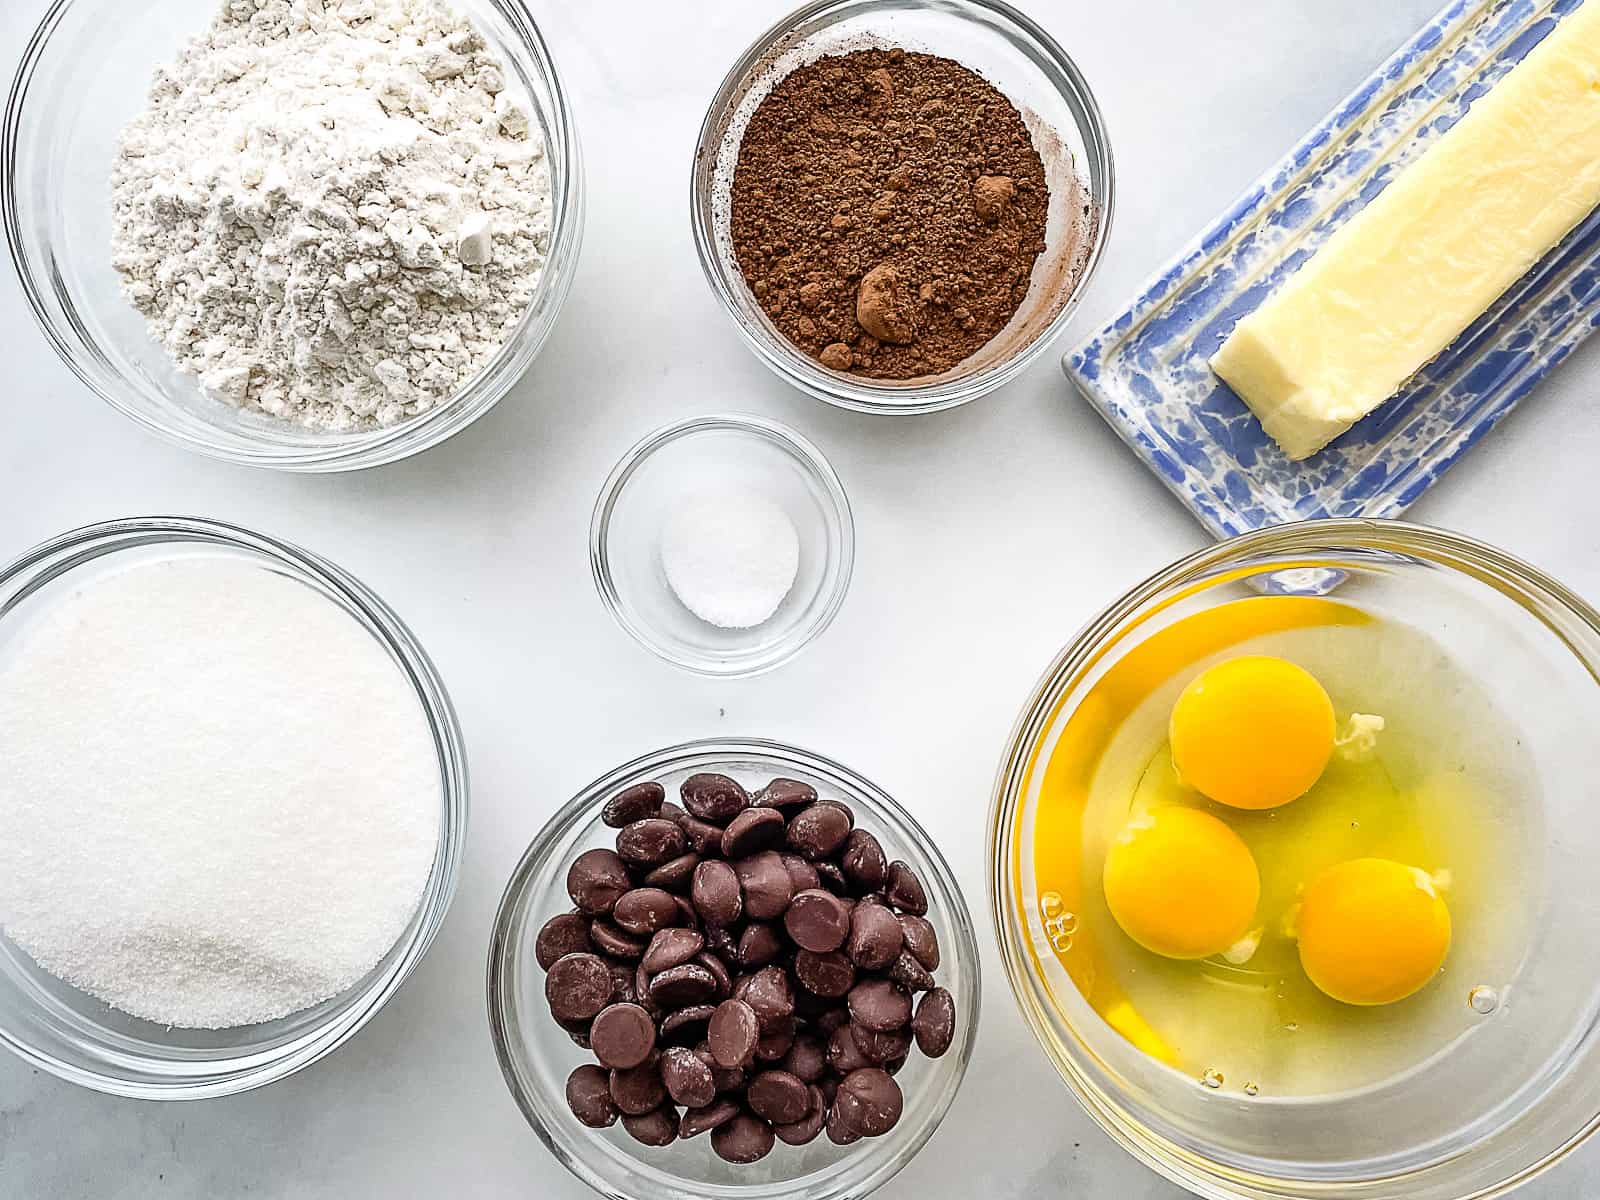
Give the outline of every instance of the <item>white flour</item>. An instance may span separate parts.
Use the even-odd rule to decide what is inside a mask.
[[[414,690],[378,644],[347,614],[305,586],[255,566],[193,559],[140,565],[66,598],[20,635],[0,665],[0,926],[46,970],[129,1014],[185,1028],[226,1028],[278,1018],[339,994],[360,981],[392,948],[414,915],[436,853],[442,802],[433,738]]]
[[[222,399],[323,431],[361,430],[391,425],[443,403],[492,357],[529,307],[543,269],[550,233],[551,181],[538,126],[510,95],[504,69],[469,22],[436,0],[228,0],[212,27],[157,76],[147,110],[127,126],[113,171],[114,261],[128,295],[181,368]]]

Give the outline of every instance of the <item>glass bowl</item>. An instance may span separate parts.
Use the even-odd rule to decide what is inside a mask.
[[[468,784],[462,736],[444,686],[418,643],[396,615],[365,586],[332,563],[293,546],[234,526],[188,518],[145,518],[114,521],[82,528],[43,544],[0,570],[0,656],[15,633],[61,596],[99,575],[154,561],[202,557],[248,564],[301,583],[341,608],[369,632],[411,682],[432,731],[438,756],[441,814],[438,850],[418,908],[396,944],[368,976],[342,995],[279,1020],[227,1030],[186,1030],[157,1025],[122,1013],[45,972],[19,947],[0,935],[0,1043],[36,1067],[75,1084],[114,1095],[151,1100],[205,1099],[235,1094],[280,1080],[334,1052],[375,1016],[404,983],[425,954],[444,919],[456,886],[467,822]]]
[[[1002,763],[990,818],[990,895],[1008,978],[1034,1035],[1082,1104],[1118,1143],[1159,1172],[1204,1197],[1261,1200],[1454,1200],[1501,1195],[1555,1162],[1591,1133],[1600,1117],[1600,978],[1592,951],[1600,932],[1600,898],[1592,884],[1600,843],[1592,792],[1600,761],[1592,731],[1600,720],[1600,613],[1535,568],[1462,536],[1395,522],[1327,520],[1255,532],[1188,557],[1133,590],[1090,623],[1058,657],[1028,700]],[[1152,635],[1229,601],[1266,594],[1319,595],[1330,592],[1340,603],[1421,631],[1470,679],[1491,687],[1531,764],[1527,818],[1543,868],[1525,881],[1528,923],[1521,964],[1496,967],[1510,978],[1497,1005],[1484,1005],[1449,963],[1431,995],[1458,1016],[1459,1035],[1421,1061],[1360,1087],[1278,1098],[1171,1068],[1127,1041],[1090,1007],[1075,979],[1091,979],[1093,951],[1073,912],[1086,897],[1040,889],[1034,853],[1078,828],[1087,786],[1136,692],[1177,686],[1197,669],[1136,654]],[[1246,634],[1220,620],[1185,627],[1213,632],[1183,646],[1195,657],[1223,653]],[[1050,810],[1056,832],[1036,842],[1036,820]]]
[[[1114,204],[1113,157],[1099,106],[1076,64],[1053,38],[1025,15],[999,0],[814,0],[763,33],[732,68],[714,98],[703,123],[692,169],[691,213],[695,241],[708,282],[753,350],[774,372],[811,395],[844,408],[873,413],[926,413],[964,404],[1015,378],[1045,349],[1070,318],[1097,267],[1110,230]],[[874,380],[830,370],[794,345],[777,330],[750,292],[733,252],[729,231],[732,181],[743,133],[753,112],[779,81],[798,67],[826,55],[879,47],[898,47],[954,59],[983,76],[1011,99],[1031,130],[1052,189],[1045,252],[1036,262],[1029,292],[1008,326],[985,346],[945,373],[903,381]]]
[[[525,93],[545,138],[552,179],[552,224],[545,272],[529,311],[496,355],[446,405],[387,429],[345,433],[319,432],[241,410],[205,393],[193,377],[182,374],[148,329],[146,319],[125,299],[111,261],[110,173],[122,127],[145,106],[154,70],[210,24],[219,9],[218,0],[162,0],[131,7],[122,0],[55,0],[25,50],[7,103],[0,152],[0,207],[10,251],[31,309],[50,343],[77,377],[107,403],[149,430],[202,454],[246,465],[309,472],[343,471],[393,462],[431,447],[463,429],[498,403],[527,369],[546,342],[571,285],[583,225],[583,177],[572,114],[549,51],[521,0],[458,0],[507,67],[508,85]]]
[[[584,789],[547,823],[516,868],[500,905],[489,954],[488,1001],[492,1036],[506,1082],[530,1126],[569,1171],[607,1197],[632,1200],[857,1200],[887,1181],[909,1162],[932,1136],[955,1098],[969,1063],[978,1029],[981,967],[972,920],[946,861],[925,832],[894,799],[857,773],[822,756],[773,742],[729,739],[693,742],[655,752],[616,769]],[[580,1125],[567,1108],[563,1092],[570,1071],[593,1058],[577,1049],[548,1013],[534,945],[547,918],[572,907],[564,882],[570,861],[589,847],[614,844],[615,831],[603,825],[598,814],[607,798],[636,782],[659,780],[672,796],[686,777],[708,769],[731,775],[747,785],[761,785],[776,776],[798,779],[855,808],[859,825],[876,833],[889,857],[907,862],[924,882],[943,955],[937,978],[953,995],[958,1015],[956,1040],[947,1054],[933,1061],[914,1053],[897,1078],[905,1092],[904,1117],[890,1134],[840,1150],[823,1137],[801,1149],[780,1144],[759,1164],[736,1168],[715,1157],[706,1136],[655,1151],[635,1144],[619,1125],[599,1132]]]
[[[850,505],[839,479],[819,450],[799,433],[776,422],[747,415],[717,415],[689,419],[654,432],[627,453],[604,484],[593,515],[590,544],[592,570],[605,607],[630,635],[659,657],[698,674],[725,677],[756,675],[787,662],[828,627],[842,606],[853,572],[855,537]],[[664,524],[678,504],[709,481],[769,498],[791,519],[799,536],[799,570],[795,583],[770,620],[750,629],[723,629],[698,618],[680,601],[667,580],[659,549]]]

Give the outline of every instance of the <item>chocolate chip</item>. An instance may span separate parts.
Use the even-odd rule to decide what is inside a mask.
[[[719,1093],[731,1093],[742,1092],[746,1083],[746,1072],[741,1068],[726,1068],[717,1063],[708,1046],[702,1046],[695,1051],[711,1069]]]
[[[654,934],[643,956],[641,964],[644,969],[653,973],[666,970],[694,959],[703,951],[705,944],[704,936],[695,930],[684,928],[667,928]]]
[[[602,809],[601,820],[609,827],[619,829],[635,822],[658,815],[665,797],[665,790],[659,783],[648,781],[631,786],[610,799]]]
[[[690,1139],[714,1130],[739,1116],[742,1111],[738,1104],[727,1100],[720,1100],[703,1107],[695,1108],[683,1115],[680,1125],[679,1134],[680,1139]]]
[[[593,946],[589,933],[590,921],[580,913],[564,913],[551,918],[541,929],[536,939],[535,952],[539,966],[546,971],[558,960],[568,954],[592,952]]]
[[[955,1007],[952,995],[945,988],[935,988],[922,996],[912,1022],[912,1029],[919,1050],[929,1058],[941,1058],[949,1049],[953,1041],[955,1022]]]
[[[821,801],[799,812],[789,823],[787,833],[787,844],[806,859],[815,861],[833,854],[842,846],[851,831],[853,822],[848,810],[833,801]]]
[[[601,916],[609,914],[616,903],[632,886],[624,861],[613,851],[600,848],[588,851],[578,857],[569,868],[567,879],[568,894],[579,909],[588,915]]]
[[[639,997],[636,970],[621,962],[612,962],[607,964],[613,981],[612,1003],[636,1003]]]
[[[865,894],[877,891],[884,886],[887,876],[887,861],[881,846],[874,834],[862,829],[853,829],[847,837],[840,863],[841,869],[857,894]]]
[[[717,1000],[726,999],[732,992],[733,982],[728,967],[714,954],[703,952],[693,960],[705,968],[717,981]]]
[[[734,955],[734,964],[746,970],[752,970],[773,962],[783,953],[784,947],[782,941],[771,925],[761,922],[752,922],[746,925],[739,938]]]
[[[719,825],[725,825],[750,805],[750,799],[744,788],[734,780],[724,775],[709,773],[693,775],[681,785],[680,794],[685,808],[696,818]]]
[[[708,1043],[712,1056],[720,1067],[731,1069],[748,1067],[753,1060],[759,1036],[759,1022],[755,1012],[747,1003],[736,999],[731,999],[720,1004],[709,1022]]]
[[[939,944],[934,928],[925,918],[902,912],[899,918],[906,948],[923,968],[931,972],[938,969],[941,959]]]
[[[824,1043],[810,1034],[803,1034],[796,1037],[789,1050],[782,1061],[783,1068],[808,1084],[815,1084],[827,1070],[826,1049]]]
[[[833,1071],[842,1076],[859,1069],[872,1065],[870,1061],[861,1050],[853,1035],[853,1025],[845,1024],[834,1030],[830,1037],[826,1056],[828,1065]]]
[[[663,1053],[660,1064],[660,1072],[664,1085],[673,1101],[691,1109],[704,1107],[713,1103],[716,1098],[715,1081],[710,1067],[691,1050],[674,1046]]]
[[[610,921],[598,920],[591,925],[591,937],[596,949],[609,956],[631,961],[641,958],[648,943],[643,939],[627,934]]]
[[[650,871],[643,880],[645,886],[660,888],[678,894],[688,892],[694,871],[701,860],[697,854],[685,853],[664,863]]]
[[[747,1102],[755,1115],[775,1125],[794,1124],[806,1116],[810,1107],[810,1094],[807,1086],[802,1080],[786,1071],[779,1069],[760,1072],[752,1078],[747,1090]]]
[[[678,1138],[679,1117],[676,1109],[668,1103],[642,1116],[625,1115],[622,1119],[623,1128],[637,1141],[647,1146],[660,1148],[669,1145]]]
[[[829,1107],[825,1120],[825,1130],[830,1141],[841,1147],[848,1146],[860,1140],[864,1136],[844,1123],[841,1111],[836,1102]]]
[[[898,955],[889,972],[890,979],[912,992],[927,991],[935,986],[935,979],[907,950]]]
[[[911,1000],[903,988],[888,980],[875,979],[857,984],[848,995],[848,1005],[852,1021],[870,1030],[889,1032],[902,1028],[909,1023],[911,1016]]]
[[[765,1031],[780,1021],[792,1017],[794,1013],[794,999],[788,973],[782,967],[770,966],[757,971],[745,981],[735,994],[756,1013],[760,1027]]]
[[[659,1107],[668,1097],[656,1063],[652,1060],[628,1070],[612,1070],[610,1077],[610,1093],[617,1107],[624,1115],[641,1116]]]
[[[824,860],[816,863],[815,868],[820,882],[824,888],[833,894],[842,897],[847,895],[849,890],[848,882],[841,869],[836,863]]]
[[[725,963],[732,964],[737,962],[737,942],[726,927],[709,925],[704,928],[707,945],[707,951]]]
[[[691,901],[700,918],[709,925],[724,928],[739,920],[743,907],[742,893],[739,878],[733,867],[722,861],[702,861],[695,870],[691,887]]]
[[[805,808],[817,801],[817,793],[814,787],[803,782],[784,778],[776,778],[752,798],[752,804],[758,807],[776,809],[792,812]]]
[[[617,1121],[619,1113],[610,1093],[609,1075],[601,1067],[586,1063],[572,1072],[566,1083],[566,1099],[570,1110],[581,1123],[591,1128],[600,1129],[609,1127]]]
[[[863,1057],[875,1064],[881,1065],[905,1057],[910,1050],[912,1035],[905,1029],[888,1032],[870,1030],[860,1026],[852,1026],[851,1034]]]
[[[885,897],[890,905],[902,912],[921,917],[927,915],[928,903],[924,888],[917,876],[906,863],[897,861],[889,865],[887,877]]]
[[[764,1029],[756,1047],[756,1061],[771,1063],[779,1062],[786,1056],[796,1037],[799,1024],[794,1016],[777,1019]]]
[[[626,932],[647,938],[662,929],[676,925],[681,918],[676,899],[668,892],[655,888],[638,888],[627,893],[618,900],[612,912],[612,921]]]
[[[712,1147],[717,1156],[730,1163],[743,1165],[756,1162],[765,1157],[773,1148],[775,1136],[770,1126],[753,1116],[742,1113],[712,1131]]]
[[[841,1082],[833,1107],[844,1127],[869,1138],[887,1134],[898,1122],[903,1112],[903,1095],[899,1086],[888,1073],[878,1068],[867,1068],[852,1072]]]
[[[855,967],[844,953],[836,951],[821,955],[802,950],[795,958],[795,971],[803,987],[815,995],[832,998],[844,997],[854,985],[856,980]]]
[[[605,961],[593,954],[579,953],[565,956],[552,965],[546,977],[545,992],[551,1013],[559,1022],[589,1021],[610,1003],[613,989],[612,975]]]
[[[903,937],[901,926],[895,914],[881,904],[862,902],[852,912],[850,933],[845,952],[857,966],[867,970],[881,970],[891,965],[901,952]]]
[[[636,1004],[622,1003],[608,1006],[594,1018],[590,1033],[592,1048],[600,1064],[610,1069],[625,1070],[639,1066],[651,1056],[656,1044],[656,1027],[650,1015]]]
[[[847,908],[839,898],[823,890],[814,889],[795,896],[784,917],[784,925],[792,941],[801,948],[819,954],[836,950],[844,944],[851,931],[851,919]]]
[[[660,1032],[661,1040],[669,1044],[686,1045],[696,1043],[703,1038],[707,1024],[715,1010],[713,1004],[687,1006],[668,1015],[661,1021]]]
[[[676,821],[683,832],[689,845],[694,852],[703,856],[719,853],[723,830],[721,826],[687,815]]]
[[[848,1008],[844,1005],[838,1005],[818,1016],[813,1022],[818,1032],[830,1038],[834,1031],[843,1026],[848,1025],[849,1021]]]
[[[744,911],[753,920],[773,920],[783,915],[794,895],[789,874],[778,854],[769,850],[738,861],[734,866],[743,894]]]
[[[658,866],[685,853],[688,840],[685,831],[677,824],[664,818],[651,818],[637,821],[620,830],[616,837],[617,854],[627,862],[648,867]]]
[[[720,847],[725,858],[736,860],[781,846],[785,838],[785,822],[781,813],[774,809],[752,808],[739,813],[728,825],[721,838]]]
[[[813,1141],[821,1134],[826,1121],[827,1104],[819,1087],[808,1087],[808,1106],[806,1116],[796,1123],[776,1126],[773,1132],[778,1139],[791,1146],[803,1146]]]
[[[705,967],[691,962],[670,969],[654,976],[649,985],[648,994],[664,1011],[703,1004],[717,995],[717,980]]]
[[[817,870],[813,865],[800,856],[791,852],[784,852],[779,854],[790,876],[792,889],[795,894],[820,887],[821,883]]]

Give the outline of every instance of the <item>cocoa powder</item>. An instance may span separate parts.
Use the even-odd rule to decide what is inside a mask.
[[[758,106],[742,139],[732,185],[731,239],[740,268],[759,303],[785,337],[831,369],[898,381],[941,372],[965,360],[1004,328],[1027,295],[1032,267],[1044,248],[1049,192],[1043,165],[1019,113],[1001,92],[956,61],[890,48],[826,57],[792,71]]]

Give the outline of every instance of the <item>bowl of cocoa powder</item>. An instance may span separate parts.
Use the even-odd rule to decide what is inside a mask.
[[[820,399],[857,411],[919,413],[954,407],[992,391],[1023,371],[1065,326],[1098,264],[1111,222],[1114,189],[1112,157],[1100,110],[1080,71],[1062,48],[1030,19],[998,0],[815,0],[764,33],[731,69],[706,115],[694,163],[691,219],[707,280],[757,355],[785,379]]]

